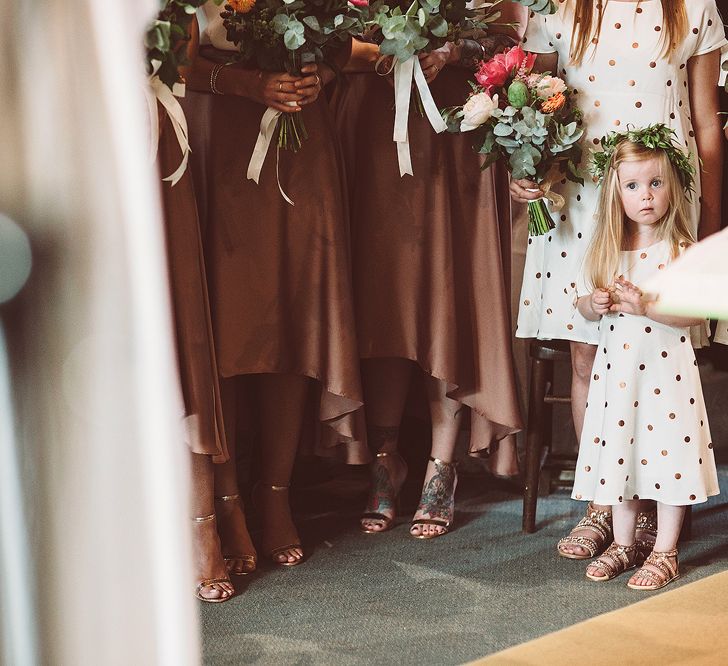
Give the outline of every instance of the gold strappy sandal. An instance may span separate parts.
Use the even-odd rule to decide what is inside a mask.
[[[559,555],[568,559],[583,560],[593,558],[601,552],[607,545],[613,541],[613,534],[610,510],[596,510],[591,502],[588,505],[586,514],[571,531],[569,535],[559,540],[557,550]],[[564,552],[561,547],[565,545],[570,546],[578,546],[586,549],[589,554],[585,555]],[[573,534],[582,529],[591,529],[599,538]]]
[[[219,598],[208,598],[200,594],[202,589],[223,583],[227,583],[232,587],[232,583],[229,577],[224,577],[220,578],[213,578],[200,580],[195,591],[195,596],[200,600],[207,603],[221,603],[227,601],[233,597],[234,591],[229,593],[224,590],[219,590],[223,596]],[[194,523],[199,524],[214,521],[216,517],[214,513],[207,516],[191,518]]]
[[[290,567],[301,564],[304,560],[303,554],[292,562],[286,561],[281,561],[276,558],[281,555],[285,555],[286,551],[297,549],[303,551],[302,545],[297,534],[296,534],[289,544],[268,548],[268,555],[274,565]],[[259,495],[262,488],[278,493],[287,492],[290,486],[278,486],[270,484],[263,484],[259,482],[255,489]],[[259,501],[257,505],[262,505]],[[264,534],[265,532],[265,524],[264,526]]]
[[[596,561],[590,563],[589,568],[594,567],[600,571],[604,572],[605,576],[599,576],[586,572],[586,576],[589,580],[600,582],[611,580],[626,571],[636,567],[638,563],[639,553],[637,545],[625,546],[613,542]]]
[[[229,572],[237,576],[247,575],[255,572],[257,565],[257,557],[254,555],[243,554],[243,555],[227,553],[223,552],[223,557]],[[233,495],[216,496],[214,501],[227,502],[237,502],[241,499],[238,493]],[[233,571],[231,568],[231,563],[237,560],[242,561],[246,569],[239,571]],[[252,541],[249,545],[253,548]]]
[[[363,533],[370,534],[381,533],[392,529],[398,509],[399,493],[407,475],[407,465],[399,454],[381,451],[376,454],[376,459],[396,456],[404,466],[404,470],[401,481],[396,489],[392,476],[385,465],[377,464],[377,459],[372,466],[372,485],[368,502],[368,506],[375,506],[378,510],[389,504],[392,509],[391,517],[379,511],[366,511],[360,515],[360,528]],[[382,524],[382,528],[377,530],[364,527],[364,521],[376,521]]]
[[[634,580],[644,580],[649,582],[649,585],[639,585],[634,583],[628,582],[627,586],[631,589],[643,591],[653,591],[661,588],[680,577],[678,561],[678,552],[676,548],[672,550],[664,552],[657,552],[653,550],[644,562],[643,567],[633,576]],[[645,568],[645,565],[651,565],[659,571],[654,571]],[[675,559],[675,566],[669,560],[674,557]]]
[[[446,462],[437,458],[429,457],[429,461],[433,462],[436,466],[442,466],[446,469],[452,470],[452,488],[430,487],[437,474],[432,477],[423,491],[417,510],[432,515],[451,516],[454,512],[454,497],[457,481],[456,462]],[[412,521],[409,534],[414,538],[426,540],[443,536],[449,532],[452,522],[450,518],[419,518]],[[412,534],[411,528],[420,525],[435,525],[444,529],[440,533],[426,534],[422,533],[418,535]],[[427,493],[435,495],[431,497],[426,497]]]

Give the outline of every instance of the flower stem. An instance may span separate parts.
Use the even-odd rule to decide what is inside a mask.
[[[544,199],[539,199],[528,203],[528,216],[529,214],[528,231],[530,236],[538,236],[543,235],[555,228],[555,224],[548,209]]]

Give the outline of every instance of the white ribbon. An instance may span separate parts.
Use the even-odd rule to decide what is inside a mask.
[[[185,96],[185,85],[180,83],[175,84],[171,91],[156,73],[161,63],[153,62],[154,69],[148,80],[148,88],[144,91],[149,111],[150,125],[150,161],[154,161],[157,155],[159,140],[159,133],[158,102],[164,108],[170,120],[182,153],[182,160],[175,172],[163,179],[174,186],[181,178],[187,167],[190,150],[188,135],[188,128],[183,109],[176,98]]]
[[[282,112],[268,106],[261,120],[260,129],[253,152],[250,159],[247,172],[247,178],[258,184],[263,165]],[[289,204],[294,205],[294,203],[283,190],[280,183],[278,167],[279,163],[280,148],[278,147],[276,157],[276,174],[279,190],[282,196]]]
[[[433,98],[417,56],[412,56],[403,62],[394,58],[395,116],[393,139],[397,143],[397,148],[400,176],[407,174],[413,175],[408,137],[408,125],[409,111],[413,81],[419,93],[426,116],[435,132],[440,133],[446,130],[447,126],[441,115]]]

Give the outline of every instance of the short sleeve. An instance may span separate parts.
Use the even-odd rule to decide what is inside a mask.
[[[530,12],[526,31],[523,41],[523,47],[526,51],[534,53],[553,53],[557,51],[553,42],[553,24],[559,14],[555,14],[546,16]]]
[[[576,296],[575,301],[582,297],[591,294],[593,290],[590,286],[590,281],[587,276],[586,259],[585,257],[581,264],[577,276],[575,292],[576,290]]]
[[[724,57],[728,48],[728,41],[725,35],[723,23],[719,12],[716,5],[715,0],[706,0],[703,4],[702,10],[694,16],[689,17],[689,21],[694,24],[688,26],[689,30],[698,35],[693,56],[703,55],[718,49],[722,50]]]

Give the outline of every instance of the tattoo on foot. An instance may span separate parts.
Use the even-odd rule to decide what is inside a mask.
[[[416,513],[451,522],[454,512],[454,502],[455,466],[451,464],[444,464],[440,462],[434,462],[435,472],[425,485]]]

